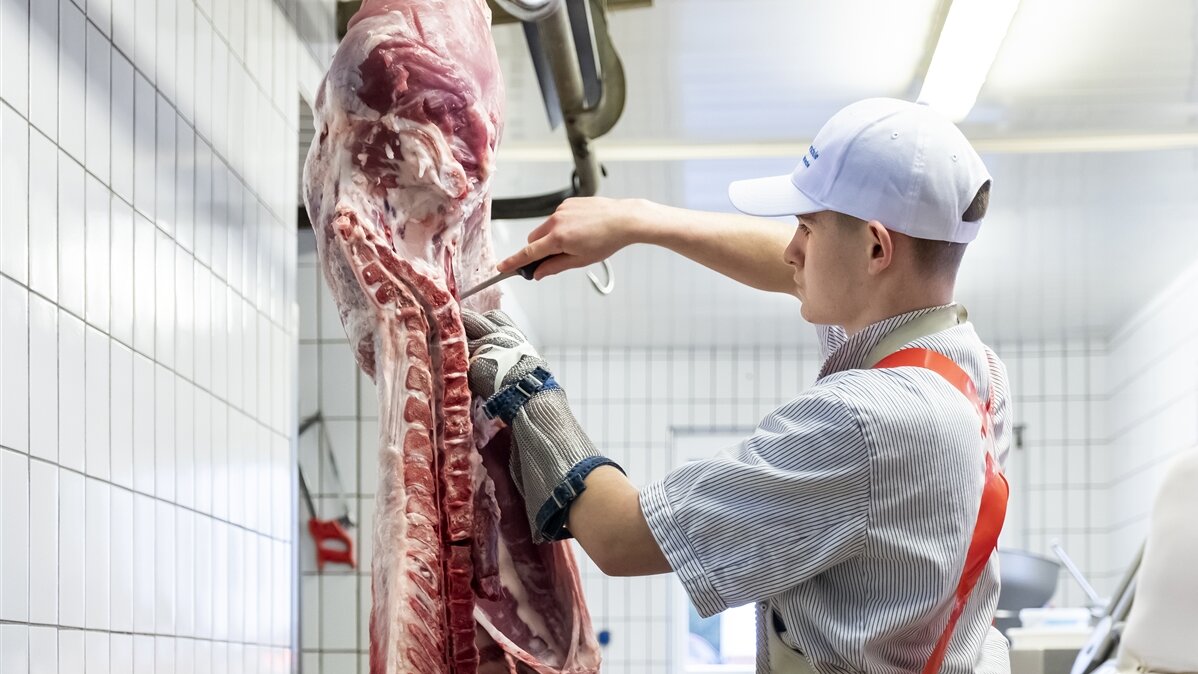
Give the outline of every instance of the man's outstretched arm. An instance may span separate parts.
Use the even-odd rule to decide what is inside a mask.
[[[794,233],[794,229],[772,220],[733,214],[697,211],[671,207],[640,199],[621,200],[596,197],[568,199],[543,223],[530,233],[527,246],[498,265],[499,271],[507,271],[553,255],[560,256],[542,264],[534,275],[539,279],[570,269],[588,266],[607,258],[624,247],[637,243],[656,245],[673,251],[744,284],[763,290],[794,294],[793,269],[783,260],[783,254]]]

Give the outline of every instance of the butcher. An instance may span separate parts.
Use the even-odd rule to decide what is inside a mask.
[[[979,155],[951,122],[924,106],[891,99],[868,99],[844,107],[823,126],[791,174],[733,182],[728,191],[733,206],[751,216],[794,217],[792,228],[762,217],[688,211],[640,200],[570,199],[529,236],[529,245],[497,266],[503,272],[544,258],[536,278],[592,264],[635,242],[662,246],[756,289],[797,295],[802,316],[816,327],[824,360],[814,385],[765,416],[751,436],[712,458],[688,463],[641,489],[587,437],[547,363],[506,315],[496,312],[463,314],[471,355],[468,385],[513,432],[511,470],[538,542],[574,538],[602,571],[615,577],[675,573],[702,617],[752,602],[758,607],[758,672],[1009,672],[1006,641],[991,625],[999,590],[995,544],[1005,511],[1007,487],[1000,471],[1011,438],[1006,368],[974,330],[963,307],[954,302],[954,286],[967,244],[975,239],[987,209],[991,178]]]

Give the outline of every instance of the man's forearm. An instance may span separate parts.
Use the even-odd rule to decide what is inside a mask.
[[[793,235],[793,229],[771,220],[725,213],[701,212],[653,204],[644,213],[645,222],[637,229],[639,242],[662,246],[742,283],[759,289],[790,294],[795,290],[793,270],[783,259],[783,254]]]

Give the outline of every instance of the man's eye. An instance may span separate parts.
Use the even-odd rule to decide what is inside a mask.
[[[799,222],[799,229],[805,234],[810,234],[811,232],[807,225],[803,223]]]

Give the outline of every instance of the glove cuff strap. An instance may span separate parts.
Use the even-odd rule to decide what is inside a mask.
[[[566,475],[563,480],[553,491],[537,513],[534,527],[546,541],[557,541],[566,540],[573,537],[566,528],[570,506],[586,488],[585,481],[591,472],[600,466],[609,465],[615,467],[623,473],[623,468],[609,458],[602,456],[591,456],[577,463]]]
[[[522,378],[508,385],[488,399],[483,408],[488,418],[498,418],[510,425],[521,407],[536,394],[542,391],[560,389],[552,374],[542,367],[537,367]]]

